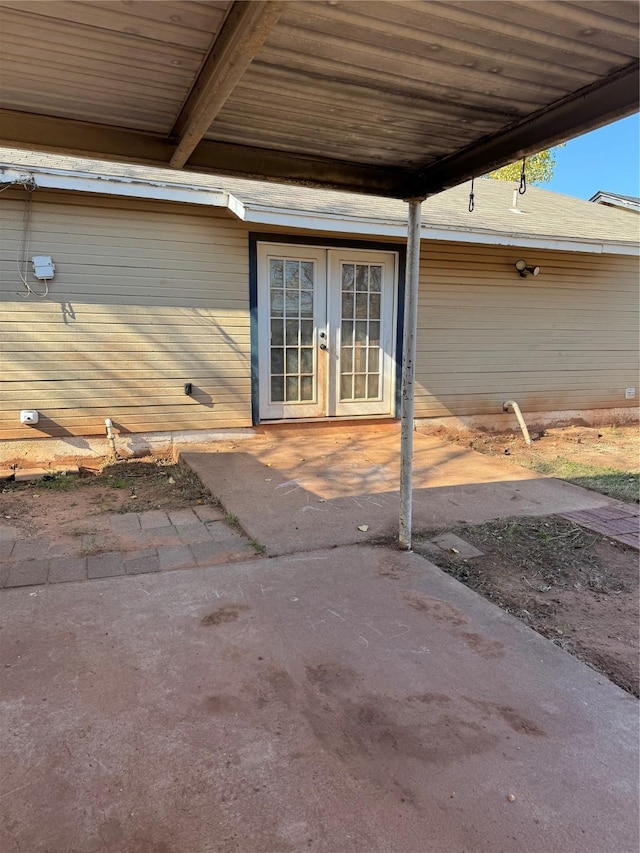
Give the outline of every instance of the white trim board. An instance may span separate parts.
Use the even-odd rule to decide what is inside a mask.
[[[34,180],[37,187],[86,193],[111,195],[156,200],[166,200],[208,206],[222,207],[230,209],[242,219],[241,203],[234,199],[234,206],[230,205],[229,194],[225,190],[201,188],[186,184],[168,184],[123,177],[105,177],[89,173],[64,173],[52,170],[17,169],[2,167],[0,171],[0,182],[21,185]]]
[[[166,182],[46,168],[0,166],[0,182],[20,185],[33,179],[37,187],[87,193],[168,201],[226,208],[242,222],[308,231],[341,233],[357,236],[406,239],[406,225],[404,221],[379,219],[273,207],[243,202],[232,194],[222,189],[201,187],[189,183]],[[597,241],[545,235],[532,235],[476,229],[461,229],[453,227],[431,225],[423,222],[422,235],[425,239],[467,243],[595,254],[640,256],[640,244],[621,241]]]

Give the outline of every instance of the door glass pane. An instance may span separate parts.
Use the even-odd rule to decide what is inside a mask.
[[[271,376],[271,398],[272,402],[284,402],[284,376]]]
[[[270,380],[271,402],[295,403],[314,400],[316,391],[314,369],[314,308],[315,262],[281,258],[269,258],[269,295],[271,340],[270,345]]]
[[[304,290],[313,290],[314,284],[314,262],[304,261],[300,264],[301,270],[300,281],[301,279],[301,288]]]
[[[303,374],[313,374],[313,350],[310,348],[304,348],[300,350],[300,372]]]
[[[288,260],[285,263],[285,286],[288,288],[293,288],[298,289],[299,287],[300,278],[299,274],[300,262]]]
[[[342,297],[342,318],[347,319],[353,318],[354,314],[354,297],[353,293],[349,293],[343,292]]]
[[[300,292],[300,311],[301,317],[313,317],[313,293],[304,291]]]
[[[291,377],[287,376],[286,379],[286,402],[298,402],[300,398],[299,395],[299,381],[298,377]]]
[[[341,341],[343,345],[352,345],[353,343],[354,325],[353,321],[343,321],[342,324],[341,337]]]
[[[286,370],[287,374],[298,374],[298,348],[287,348],[286,353]]]
[[[298,345],[299,320],[292,320],[287,318],[286,323],[286,345]]]
[[[340,396],[341,400],[349,400],[353,399],[353,377],[351,374],[341,375],[340,388]]]
[[[313,321],[309,320],[302,320],[300,324],[300,345],[307,346],[313,345]]]
[[[344,264],[342,267],[342,288],[343,292],[348,292],[353,291],[354,287],[354,264]]]
[[[282,317],[284,313],[284,292],[279,289],[272,289],[270,294],[271,314],[272,317]]]
[[[284,352],[283,348],[278,348],[272,347],[271,352],[271,374],[284,374]]]
[[[270,259],[270,281],[271,287],[283,287],[283,260],[279,259]]]
[[[356,293],[356,319],[367,319],[368,313],[368,305],[369,301],[368,294],[364,293]]]
[[[354,399],[366,399],[366,382],[367,378],[365,374],[354,374]]]
[[[356,289],[359,291],[366,291],[368,288],[368,265],[358,264],[356,267]]]
[[[287,317],[296,317],[299,315],[300,303],[300,297],[298,289],[294,291],[287,288],[285,292],[285,308]]]
[[[339,367],[340,371],[340,401],[379,400],[381,393],[380,370],[380,353],[381,297],[383,266],[378,264],[342,264],[342,331]]]
[[[275,320],[271,319],[271,346],[282,346],[284,342],[284,334],[283,321],[277,319]]]
[[[301,401],[313,401],[313,376],[302,376],[301,379]]]

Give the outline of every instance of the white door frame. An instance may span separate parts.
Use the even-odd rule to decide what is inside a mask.
[[[388,247],[354,248],[269,241],[268,234],[256,241],[257,319],[254,327],[257,333],[258,377],[258,422],[282,420],[395,416],[397,306],[400,251]],[[281,398],[273,401],[271,391],[271,315],[268,273],[270,261],[279,259],[305,262],[313,264],[315,274],[313,312],[313,367],[315,382],[312,399],[284,403],[277,381],[275,393]],[[341,287],[340,283],[341,263],[350,263],[382,265],[383,286],[381,296],[381,383],[377,400],[352,400],[340,402]]]

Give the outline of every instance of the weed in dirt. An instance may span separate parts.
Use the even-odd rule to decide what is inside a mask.
[[[106,479],[106,485],[118,489],[129,489],[133,486],[132,480],[126,477],[120,476],[116,476],[108,475]]]
[[[96,545],[90,547],[84,548],[79,551],[79,556],[84,557],[96,556],[106,552],[107,548],[103,546]]]
[[[254,539],[249,539],[249,543],[253,548],[257,555],[264,555],[266,552],[266,547]]]
[[[132,460],[116,462],[105,467],[100,474],[92,476],[88,483],[93,486],[105,486],[122,490],[130,490],[131,494],[124,504],[114,510],[118,512],[135,512],[149,509],[178,508],[200,504],[217,504],[197,476],[186,466],[163,460],[157,461]]]
[[[231,527],[236,529],[240,529],[240,524],[239,519],[235,515],[230,513],[226,513],[224,519],[227,524]]]
[[[66,530],[67,535],[74,537],[81,537],[87,535],[92,535],[96,533],[96,529],[88,527],[76,527]]]
[[[76,489],[79,485],[79,481],[77,477],[65,475],[67,474],[57,473],[46,477],[34,483],[37,487],[45,490],[66,491]]]
[[[39,490],[54,491],[69,491],[79,488],[81,484],[81,479],[74,475],[67,475],[63,473],[51,473],[40,479],[29,482],[12,482],[6,483],[2,489],[2,494],[10,494],[15,493],[32,492],[35,496]]]

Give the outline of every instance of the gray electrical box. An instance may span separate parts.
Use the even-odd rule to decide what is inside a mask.
[[[55,273],[55,266],[52,260],[51,256],[34,256],[32,259],[33,268],[35,277],[40,280],[49,280],[53,278]]]

